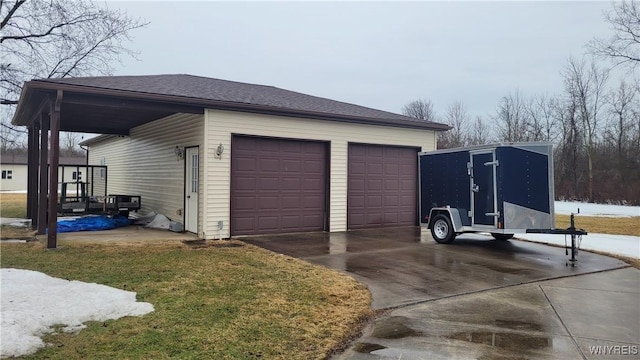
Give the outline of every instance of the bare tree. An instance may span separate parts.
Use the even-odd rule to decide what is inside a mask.
[[[577,116],[583,129],[581,133],[587,162],[588,185],[587,194],[589,201],[593,201],[593,157],[598,135],[601,130],[601,113],[606,101],[606,86],[609,74],[607,70],[599,69],[594,62],[588,64],[584,61],[577,61],[574,59],[569,59],[568,63],[563,72],[566,92],[573,104],[575,104]]]
[[[427,99],[418,99],[420,100],[415,100],[403,106],[402,110],[402,114],[408,116],[430,122],[435,122],[437,117],[433,105],[431,101]]]
[[[468,138],[468,145],[479,145],[486,144],[491,142],[490,133],[490,129],[486,123],[481,116],[477,116],[475,120],[472,123]]]
[[[580,166],[581,162],[579,161],[582,147],[582,141],[581,130],[577,114],[577,105],[573,98],[568,97],[566,101],[563,105],[560,112],[561,117],[562,141],[558,149],[558,158],[555,164],[556,168],[556,175],[559,179],[557,186],[561,188],[560,195],[566,196],[571,199],[582,199],[582,195],[580,190],[581,176]]]
[[[511,142],[528,141],[528,113],[527,109],[528,105],[525,99],[521,96],[519,90],[502,98],[499,103],[494,119],[500,140]]]
[[[448,106],[447,112],[444,117],[446,123],[452,127],[452,129],[446,132],[439,134],[438,139],[438,148],[451,148],[464,146],[468,143],[469,121],[469,117],[466,109],[464,105],[461,101],[456,101]]]
[[[533,98],[527,105],[528,116],[527,131],[528,135],[527,138],[531,141],[548,141],[552,142],[557,140],[558,134],[558,100],[552,97],[549,97],[545,95],[541,95]]]
[[[8,124],[7,126],[0,126],[0,150],[4,153],[8,150],[17,148],[24,147],[24,142],[26,131],[20,128]],[[0,117],[5,118],[10,118],[12,111],[7,107],[0,107]]]
[[[632,140],[634,136],[634,121],[635,103],[637,95],[637,90],[633,87],[629,86],[625,81],[621,81],[618,88],[612,92],[609,98],[610,110],[612,116],[605,132],[606,141],[610,143],[615,147],[618,157],[621,158],[629,151],[628,147],[632,144]]]
[[[14,1],[0,1],[0,102],[4,105],[12,105],[16,104],[24,82],[34,78],[61,78],[80,75],[111,74],[113,70],[112,63],[120,61],[120,54],[136,55],[123,44],[130,39],[130,31],[147,25],[138,19],[133,19],[121,11],[108,8],[90,0],[16,0]],[[5,130],[11,132],[13,129],[9,123],[10,116],[3,116],[1,123]]]
[[[60,148],[61,154],[64,154],[64,156],[74,156],[83,152],[78,145],[80,141],[80,136],[78,133],[70,132],[60,132]]]
[[[613,10],[606,13],[605,18],[610,24],[615,32],[610,39],[602,39],[596,38],[589,43],[590,50],[594,54],[612,59],[616,65],[625,64],[633,68],[640,66],[640,6],[637,1],[633,0],[613,1]]]
[[[639,121],[636,117],[638,110],[638,93],[635,87],[622,80],[616,89],[612,89],[610,94],[608,111],[603,115],[609,115],[603,138],[598,145],[596,154],[597,158],[595,162],[597,166],[594,181],[597,185],[598,195],[596,200],[609,200],[613,199],[628,200],[636,198],[640,201],[640,148],[634,147],[634,139],[638,138],[640,129],[636,126]]]

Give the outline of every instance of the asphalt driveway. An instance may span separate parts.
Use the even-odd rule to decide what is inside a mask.
[[[502,241],[479,235],[462,235],[449,245],[435,243],[426,229],[406,227],[331,233],[292,234],[244,238],[246,242],[347,273],[366,284],[372,293],[374,309],[390,309],[366,328],[363,336],[338,358],[361,359],[426,359],[469,358],[473,359],[546,358],[588,359],[618,355],[628,359],[638,355],[640,337],[640,271],[616,259],[586,252],[579,252],[577,266],[567,266],[568,258],[564,249],[516,240]]]

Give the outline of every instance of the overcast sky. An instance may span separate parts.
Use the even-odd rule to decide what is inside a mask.
[[[134,32],[131,48],[140,52],[138,60],[126,59],[115,75],[132,75],[182,73],[272,86],[399,113],[404,104],[419,98],[431,99],[439,113],[443,113],[449,104],[457,100],[463,101],[471,115],[492,115],[500,98],[518,89],[524,96],[562,92],[561,70],[570,56],[581,57],[585,52],[585,44],[595,36],[607,37],[611,34],[608,25],[603,19],[603,11],[610,9],[611,2],[255,2],[109,1],[109,6],[127,11],[129,15],[143,18],[151,23],[145,28]]]

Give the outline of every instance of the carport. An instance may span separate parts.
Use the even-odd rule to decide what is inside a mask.
[[[176,113],[202,114],[205,106],[194,104],[192,100],[153,94],[144,94],[128,91],[80,86],[58,83],[46,80],[33,80],[25,83],[11,124],[28,127],[28,173],[27,196],[27,215],[32,221],[32,227],[41,235],[47,233],[47,248],[57,248],[57,208],[58,204],[57,187],[57,171],[59,163],[60,148],[59,131],[121,135],[127,135],[133,127]]]

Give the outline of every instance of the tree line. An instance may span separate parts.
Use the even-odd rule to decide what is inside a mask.
[[[403,114],[428,121],[442,122],[450,125],[452,129],[438,135],[438,148],[451,148],[500,142],[545,141],[554,143],[555,194],[558,199],[640,205],[640,80],[637,75],[640,68],[640,7],[636,1],[614,2],[613,10],[604,16],[616,32],[610,39],[595,39],[588,44],[589,52],[583,59],[569,58],[560,74],[565,87],[560,94],[523,95],[518,89],[499,99],[494,114],[471,118],[465,105],[460,100],[450,104],[442,115],[437,114],[431,101],[427,99],[419,99],[406,104],[402,110]],[[613,68],[625,68],[626,72],[622,79],[616,80],[611,78]],[[599,64],[598,59],[607,58],[613,62],[613,67]]]

